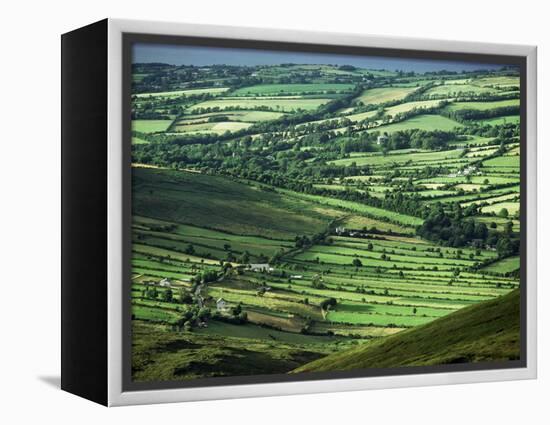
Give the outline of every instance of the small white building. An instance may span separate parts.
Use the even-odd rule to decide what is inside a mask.
[[[249,264],[248,267],[251,271],[258,272],[270,272],[274,271],[273,267],[269,266],[271,265],[267,263],[257,263],[255,264]]]
[[[216,302],[216,307],[218,311],[224,311],[228,309],[227,303],[223,298],[219,298]]]
[[[290,278],[293,279],[301,279],[304,277],[301,275],[291,275]]]
[[[164,287],[171,288],[171,282],[168,278],[164,278],[159,282],[159,286]]]

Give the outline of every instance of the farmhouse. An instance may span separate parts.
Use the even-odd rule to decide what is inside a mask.
[[[335,229],[335,233],[338,234],[342,234],[346,232],[346,231],[345,227],[336,227]]]
[[[216,307],[219,312],[227,310],[227,305],[226,301],[222,298],[219,298],[216,302]]]
[[[387,135],[379,135],[377,139],[377,144],[379,145],[383,145],[387,143],[388,142],[388,138]]]
[[[172,285],[171,286],[171,282],[168,278],[164,278],[159,282],[159,286],[164,287],[170,288]]]
[[[258,263],[256,264],[249,264],[248,267],[251,271],[258,272],[271,272],[275,270],[267,263]]]

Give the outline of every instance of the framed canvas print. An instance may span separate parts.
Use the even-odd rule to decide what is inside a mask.
[[[62,36],[62,389],[106,405],[116,405],[536,378],[536,47],[117,20],[107,19]]]

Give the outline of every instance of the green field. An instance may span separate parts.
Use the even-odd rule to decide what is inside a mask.
[[[510,257],[506,258],[497,261],[483,268],[483,271],[488,272],[500,274],[504,274],[516,271],[518,271],[520,267],[520,257]]]
[[[215,87],[211,88],[206,88],[194,89],[180,90],[160,92],[140,93],[135,96],[138,98],[161,97],[165,97],[169,98],[171,97],[190,96],[206,94],[211,94],[213,95],[220,94],[225,92],[230,88],[226,87]]]
[[[418,116],[396,123],[377,127],[368,131],[376,131],[388,133],[412,129],[429,130],[438,130],[445,131],[452,130],[457,127],[461,127],[461,124],[451,119],[438,115],[418,115]]]
[[[368,165],[373,165],[382,166],[390,164],[395,164],[422,161],[442,161],[440,160],[459,158],[461,151],[455,149],[454,150],[435,152],[408,153],[400,154],[394,154],[383,156],[376,156],[372,155],[360,157],[360,156],[334,161],[333,164],[344,166],[354,163],[359,166]]]
[[[416,101],[403,103],[392,107],[386,108],[386,114],[393,116],[399,113],[403,113],[408,112],[414,109],[421,109],[430,108],[438,106],[441,101],[439,100],[428,100],[424,101]]]
[[[252,122],[258,122],[278,119],[286,114],[282,113],[269,111],[258,111],[236,110],[234,111],[230,110],[224,112],[200,114],[184,115],[178,120],[178,124],[196,124],[212,122],[212,117],[215,117],[219,119],[220,116],[226,118],[230,121],[245,122],[251,123]]]
[[[194,111],[207,108],[211,109],[218,108],[222,110],[234,108],[251,109],[267,108],[271,110],[289,112],[300,110],[314,110],[325,103],[329,102],[329,99],[319,98],[283,98],[279,99],[275,98],[244,98],[223,98],[216,100],[212,100],[196,104],[190,108],[190,111]]]
[[[321,231],[329,221],[341,215],[339,211],[314,205],[306,200],[275,193],[253,186],[243,185],[221,177],[207,176],[199,174],[140,168],[133,168],[133,214],[150,217],[245,235],[264,236],[280,239],[291,239],[297,234],[311,234]],[[298,210],[305,214],[297,214]]]
[[[498,76],[494,77],[480,78],[476,80],[476,84],[482,86],[491,86],[495,87],[504,88],[519,87],[520,83],[519,77],[515,76]]]
[[[172,131],[176,132],[189,133],[213,133],[222,134],[228,131],[236,131],[248,128],[252,125],[251,123],[241,122],[234,122],[230,121],[224,122],[212,122],[197,124],[184,124],[180,121],[173,127]]]
[[[519,122],[519,116],[515,115],[511,115],[513,116],[508,116],[491,118],[479,120],[476,120],[477,123],[481,125],[485,125],[496,126],[506,124],[518,124]]]
[[[490,88],[486,87],[481,87],[476,85],[470,84],[444,84],[429,89],[425,94],[427,96],[446,96],[451,97],[461,95],[476,95],[480,94],[493,92],[494,90]]]
[[[172,122],[171,120],[132,120],[132,130],[143,133],[150,133],[161,132],[165,131],[169,127]]]
[[[351,84],[332,84],[321,83],[317,84],[267,84],[244,87],[234,91],[231,94],[235,96],[257,96],[266,95],[271,96],[281,94],[322,93],[331,92],[336,92],[338,93],[351,91],[355,87]]]
[[[131,255],[132,379],[138,382],[212,379],[220,384],[225,377],[368,368],[510,360],[518,357],[519,330],[516,318],[519,307],[521,232],[520,154],[522,141],[518,116],[491,118],[496,114],[512,114],[518,102],[519,71],[511,68],[454,73],[438,68],[437,74],[395,69],[368,69],[346,63],[315,64],[305,57],[303,63],[286,62],[270,65],[177,65],[158,62],[132,64],[132,190]]]
[[[357,101],[361,102],[366,105],[375,104],[380,104],[392,101],[402,100],[404,98],[408,95],[414,92],[417,89],[414,87],[392,87],[388,88],[376,88],[367,90],[358,97]]]
[[[494,101],[482,102],[456,102],[452,103],[445,108],[452,111],[461,110],[479,110],[483,111],[488,110],[505,107],[519,106],[519,99],[511,99],[509,100]]]

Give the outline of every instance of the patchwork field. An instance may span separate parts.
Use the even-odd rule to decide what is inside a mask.
[[[438,115],[419,115],[404,121],[375,128],[368,131],[377,131],[390,134],[398,131],[402,131],[414,129],[426,130],[427,131],[434,130],[449,131],[461,126],[461,124],[451,119]]]
[[[271,110],[289,112],[299,110],[315,110],[320,106],[330,101],[330,99],[322,98],[245,98],[237,98],[223,98],[199,103],[191,107],[189,111],[196,111],[202,109],[213,109],[217,108],[221,110],[234,108],[253,109],[265,108]]]
[[[137,132],[144,133],[149,133],[162,132],[166,130],[170,125],[172,121],[170,120],[132,120],[132,130]]]
[[[380,104],[392,101],[402,100],[404,98],[408,95],[414,92],[417,89],[414,87],[392,87],[388,88],[376,88],[367,90],[360,95],[356,100],[366,105],[375,104]]]
[[[151,97],[156,98],[170,98],[184,96],[193,96],[206,94],[217,95],[225,92],[230,89],[227,87],[210,87],[212,88],[196,89],[180,90],[160,92],[145,93],[141,93],[134,95],[139,99],[147,98]]]
[[[519,73],[512,68],[484,72],[428,73],[365,69],[347,64],[307,64],[187,66],[156,64],[135,64],[133,83],[132,124],[132,255],[131,291],[133,339],[132,376],[135,381],[188,380],[354,368],[349,359],[364,367],[492,361],[516,357],[517,328],[512,316],[519,303],[521,238],[520,154],[524,154],[519,121]],[[382,362],[385,347],[392,347],[391,364]],[[496,320],[490,324],[480,321],[484,310]],[[474,336],[463,330],[468,326],[477,329]]]
[[[234,91],[231,94],[235,96],[250,96],[267,95],[269,96],[283,94],[293,94],[314,93],[319,94],[333,92],[340,93],[349,92],[354,88],[354,84],[332,84],[320,83],[318,84],[268,84],[244,87]]]

